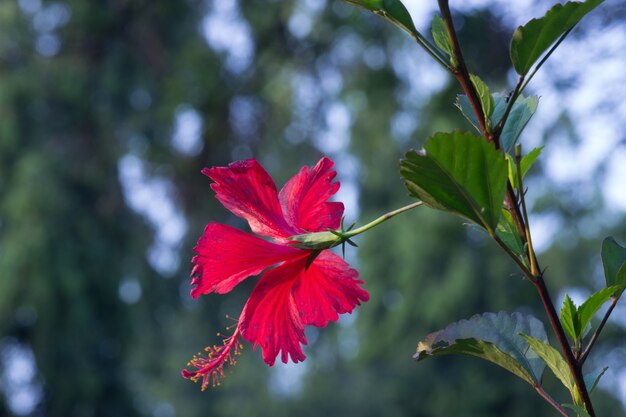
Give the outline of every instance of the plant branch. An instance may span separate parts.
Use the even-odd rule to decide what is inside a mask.
[[[531,269],[530,270],[534,277],[539,275],[538,261],[533,247],[528,215],[526,206],[523,182],[523,175],[521,169],[521,145],[517,145],[515,152],[515,162],[518,180],[519,190],[518,188],[519,200],[521,204],[525,235],[528,248],[528,255]],[[519,205],[517,207],[519,211]]]
[[[593,335],[588,344],[580,356],[578,360],[580,366],[582,366],[599,336],[601,332],[613,310],[617,304],[619,297],[615,296],[612,300],[611,304],[598,327],[595,331]]]
[[[481,130],[487,141],[495,144],[496,149],[500,148],[499,134],[502,130],[502,126],[497,134],[488,131],[485,121],[484,113],[478,95],[472,82],[464,59],[453,23],[449,6],[448,0],[438,0],[443,22],[449,34],[453,50],[458,64],[453,74],[457,79],[469,100],[472,108],[480,125]],[[525,227],[518,204],[515,200],[513,190],[509,182],[507,185],[507,189],[505,198],[508,205],[518,233],[522,238],[524,243],[526,242]],[[513,100],[511,100],[506,112],[500,122],[503,126],[512,107]],[[515,90],[519,90],[521,84],[520,80]]]
[[[425,37],[418,31],[406,27],[405,24],[399,21],[389,14],[387,13],[385,9],[379,9],[379,10],[366,7],[359,2],[351,0],[343,0],[347,3],[354,6],[374,13],[382,17],[408,33],[416,42],[420,46],[440,65],[448,72],[453,73],[454,69],[446,62],[447,57],[445,57],[441,51],[437,48]]]
[[[543,278],[543,274],[539,268],[534,250],[529,243],[528,250],[529,260],[533,259],[533,270],[529,270],[522,262],[501,240],[494,232],[491,237],[507,252],[537,289],[543,305],[567,362],[576,385],[579,395],[591,417],[596,417],[582,374],[582,367],[574,356]],[[491,134],[486,125],[485,116],[478,95],[469,75],[453,23],[448,0],[438,0],[439,6],[443,21],[451,41],[454,54],[458,64],[453,73],[461,85],[479,122],[481,130],[488,142],[493,142],[498,150],[500,148],[499,135],[517,97],[525,85],[523,77],[518,82],[511,100],[507,108],[508,112],[499,123],[498,135]],[[518,203],[515,199],[510,180],[507,185],[506,198],[511,214],[514,219],[521,237],[528,243],[528,237],[530,233],[526,225]],[[521,192],[519,197],[523,199]],[[553,52],[553,48],[548,54]]]
[[[583,402],[590,416],[595,417],[595,413],[584,380],[582,373],[582,364],[575,358],[559,319],[541,272],[533,282],[540,296],[542,303],[547,314],[551,325],[556,335],[559,344],[564,355],[572,376],[575,382],[579,395]]]
[[[511,251],[505,243],[495,234],[493,234],[492,237],[501,248],[515,261],[518,266],[522,271],[526,277],[531,280],[534,280],[533,276],[531,272],[528,268],[519,258],[515,253]]]
[[[438,51],[429,41],[418,32],[414,33],[410,31],[407,31],[410,35],[416,42],[419,45],[441,66],[447,71],[454,74],[454,69],[439,56]]]
[[[448,0],[438,0],[441,15],[452,45],[452,49],[458,65],[454,69],[453,74],[460,84],[470,102],[472,108],[477,117],[481,130],[488,142],[494,141],[493,135],[489,131],[486,124],[485,115],[483,110],[476,90],[471,80],[461,49],[453,22],[449,6]],[[496,147],[499,148],[499,143],[496,141]]]
[[[407,28],[401,23],[388,14],[383,12],[384,13],[375,13],[380,15],[397,26],[401,28],[407,32],[415,41],[421,47],[440,65],[447,71],[453,73],[454,69],[446,62],[444,57],[442,57],[441,52],[424,37],[420,32],[416,30],[414,31]]]
[[[506,202],[508,206],[508,210],[511,214],[513,219],[516,226],[517,231],[523,243],[526,243],[526,237],[524,220],[514,193],[513,188],[509,180],[507,183],[507,188],[505,196]]]
[[[418,31],[413,32],[409,32],[410,34],[420,46],[428,52],[431,56],[436,55],[434,58],[438,59],[443,66],[444,66],[446,70],[452,73],[454,69],[447,63],[448,57],[442,52],[425,37]]]
[[[484,113],[478,95],[472,82],[464,59],[453,23],[449,6],[448,0],[438,0],[443,22],[449,34],[453,50],[458,64],[453,74],[457,79],[469,100],[472,108],[480,125],[481,130],[487,141],[495,143],[496,149],[500,149],[499,135],[502,130],[501,126],[497,135],[488,131],[485,121]],[[509,182],[506,193],[506,201],[517,229],[518,234],[522,237],[524,243],[526,242],[525,227],[518,204],[515,200],[513,190]],[[513,99],[509,105],[505,114],[499,123],[503,126],[512,107]],[[516,92],[520,88],[521,80],[516,88]]]
[[[540,386],[536,386],[534,387],[537,393],[543,398],[554,408],[562,415],[566,417],[570,417],[566,410],[561,407],[558,402],[557,402]]]
[[[524,225],[524,234],[526,239],[528,256],[530,264],[530,275],[527,275],[536,288],[540,296],[541,300],[559,344],[568,364],[570,371],[575,382],[578,393],[591,417],[595,417],[594,411],[592,405],[582,373],[582,362],[577,359],[570,345],[551,298],[547,287],[543,278],[543,274],[539,269],[537,257],[532,243],[532,239],[529,224],[523,182],[523,176],[521,170],[521,146],[517,146],[515,152],[515,162],[519,187],[518,191],[519,195],[519,204],[516,205],[518,216],[521,204],[521,220]],[[515,89],[514,96],[519,93],[523,78],[522,76]]]

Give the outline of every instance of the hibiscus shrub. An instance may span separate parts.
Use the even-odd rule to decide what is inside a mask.
[[[534,249],[525,200],[524,176],[540,155],[541,147],[524,154],[518,141],[523,129],[536,110],[539,98],[522,94],[535,74],[579,21],[603,1],[591,0],[556,5],[543,16],[515,29],[510,46],[510,57],[519,80],[508,94],[492,93],[487,85],[466,67],[447,0],[438,0],[440,14],[432,22],[432,41],[417,30],[400,0],[346,0],[352,4],[375,13],[407,32],[439,65],[457,79],[463,91],[456,104],[475,129],[473,133],[457,131],[436,133],[427,140],[422,150],[408,151],[400,163],[400,173],[410,195],[418,200],[358,228],[343,228],[343,203],[329,201],[339,188],[332,161],[324,157],[312,168],[304,167],[279,190],[261,165],[253,159],[202,171],[213,181],[211,187],[224,207],[247,221],[254,235],[217,223],[208,224],[194,251],[191,295],[228,292],[248,277],[262,275],[240,314],[233,331],[224,341],[193,358],[182,375],[203,385],[218,384],[225,365],[233,362],[241,347],[239,338],[261,348],[265,363],[273,365],[277,357],[295,363],[306,359],[301,347],[307,343],[304,326],[324,327],[369,299],[356,270],[329,249],[351,243],[351,237],[367,231],[398,214],[422,205],[454,214],[486,233],[516,264],[535,290],[549,318],[549,325],[558,342],[558,349],[550,345],[544,323],[532,316],[519,313],[484,313],[452,324],[425,337],[417,346],[416,361],[449,354],[474,355],[503,367],[526,382],[560,414],[568,417],[568,409],[580,416],[595,416],[590,394],[603,373],[584,374],[583,365],[626,286],[626,249],[609,237],[604,240],[601,253],[607,285],[578,306],[566,297],[559,316],[546,286],[544,273]],[[571,403],[560,404],[542,387],[542,375],[548,367],[571,393]],[[587,337],[591,318],[609,301],[610,305],[597,328]]]

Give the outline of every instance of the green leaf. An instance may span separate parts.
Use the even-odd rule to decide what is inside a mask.
[[[478,133],[481,133],[480,125],[477,119],[469,100],[466,95],[458,95],[456,100],[455,105],[461,112],[466,119],[471,123]],[[494,94],[494,105],[497,109],[498,104],[504,99],[499,98],[498,94]]]
[[[608,369],[608,367],[604,367],[600,373],[596,375],[596,373],[588,374],[584,375],[583,380],[584,378],[585,384],[588,388],[589,386],[589,393],[591,394],[595,389],[601,378],[605,373]]]
[[[590,417],[589,413],[586,410],[583,406],[572,404],[564,403],[566,404],[560,404],[564,407],[573,410],[580,417]]]
[[[543,18],[531,20],[524,25],[517,28],[513,35],[510,46],[510,54],[513,65],[518,74],[526,75],[532,66],[551,45],[572,28],[589,12],[603,2],[603,0],[589,0],[585,2],[569,2],[564,5],[558,4],[552,7]]]
[[[620,292],[626,287],[626,249],[618,244],[613,237],[608,237],[603,240],[601,254],[605,275],[606,285],[607,287],[617,285],[623,289]]]
[[[520,168],[523,179],[528,171],[536,161],[541,153],[543,146],[539,148],[535,148],[529,153],[523,157],[520,162]],[[509,179],[514,189],[519,189],[519,182],[517,172],[517,168],[515,160],[515,157],[507,153],[505,156],[507,160],[508,165]]]
[[[620,288],[616,286],[612,286],[603,289],[591,295],[578,309],[578,314],[580,322],[580,328],[582,333],[585,329],[590,322],[593,316],[603,304],[609,300]]]
[[[578,314],[578,310],[576,306],[568,295],[566,294],[561,311],[561,322],[566,333],[576,342],[581,332],[580,325],[580,319]]]
[[[543,150],[544,146],[538,147],[540,148],[535,148],[521,159],[520,164],[521,172],[523,178],[528,171],[534,164],[537,160]]]
[[[496,230],[496,234],[509,249],[518,256],[523,256],[525,252],[522,240],[517,231],[517,229],[512,216],[508,210],[503,209],[498,226]]]
[[[504,312],[497,313],[486,313],[474,316],[468,320],[463,320],[451,324],[444,329],[430,334],[423,341],[419,343],[414,358],[418,361],[441,355],[456,354],[475,356],[496,364],[508,370],[533,386],[539,386],[545,364],[529,346],[526,340],[518,334],[522,333],[529,334],[539,340],[547,341],[547,336],[543,323],[536,318],[518,313],[508,314]]]
[[[476,75],[470,74],[471,81],[475,88],[478,95],[483,112],[485,116],[485,121],[489,121],[492,114],[494,110],[494,100],[487,85]]]
[[[521,94],[514,103],[500,136],[501,147],[508,153],[512,152],[523,130],[536,110],[538,105],[538,96],[532,96],[526,97]],[[464,95],[458,95],[455,105],[480,134],[480,126],[471,106],[468,98]],[[490,118],[492,127],[499,123],[504,114],[507,105],[506,96],[500,93],[493,93],[493,111]]]
[[[617,273],[616,280],[617,286],[618,286],[623,290],[626,286],[626,263],[624,263]]]
[[[500,143],[503,150],[507,153],[512,153],[519,138],[523,130],[537,109],[539,97],[535,96],[524,97],[520,95],[515,102],[509,114],[504,127],[500,135]],[[503,115],[497,115],[494,110],[493,123],[498,123]]]
[[[444,23],[442,19],[439,15],[435,14],[433,18],[432,25],[432,33],[435,44],[443,51],[452,58],[455,58],[454,52],[450,42],[450,39]]]
[[[514,189],[518,189],[519,188],[519,184],[516,164],[515,157],[509,154],[505,154],[505,157],[507,161],[508,169],[508,177],[510,182]]]
[[[400,172],[411,195],[421,200],[430,207],[454,213],[482,226],[492,234],[498,224],[503,203],[507,179],[507,168],[505,158],[493,146],[484,140],[469,133],[457,132],[450,133],[437,133],[426,141],[424,152],[409,151],[400,164]]]
[[[404,5],[400,0],[345,0],[346,2],[365,9],[380,15],[392,21],[393,23],[412,34],[417,34],[417,30],[408,11]]]
[[[525,339],[530,346],[544,361],[554,374],[573,395],[575,394],[576,388],[575,382],[572,376],[568,365],[560,353],[548,343],[527,335],[523,334],[521,336]]]

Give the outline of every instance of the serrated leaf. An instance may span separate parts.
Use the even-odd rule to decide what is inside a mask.
[[[477,119],[469,100],[466,95],[458,95],[456,100],[454,104],[460,110],[463,115],[470,123],[474,127],[478,133],[481,133],[480,125]],[[494,101],[496,108],[501,100],[495,93],[494,93]]]
[[[437,133],[427,140],[423,154],[410,150],[400,164],[400,172],[411,195],[421,200],[428,206],[457,214],[483,227],[492,233],[497,226],[501,212],[507,182],[506,161],[493,145],[469,133],[457,132],[450,133]]]
[[[578,310],[576,306],[568,295],[566,293],[563,303],[561,311],[561,315],[560,319],[563,327],[566,333],[575,341],[576,341],[581,332],[580,325],[580,319],[578,315]]]
[[[452,58],[455,57],[445,25],[442,19],[439,15],[435,14],[433,18],[432,25],[432,33],[433,39],[436,45],[443,51]]]
[[[520,168],[523,179],[528,171],[536,161],[540,155],[543,147],[535,148],[521,159],[520,164]],[[505,156],[507,160],[508,166],[508,172],[509,180],[514,189],[519,189],[519,181],[517,173],[517,168],[515,160],[515,157],[507,153]]]
[[[518,256],[522,256],[524,253],[524,245],[517,231],[517,229],[513,219],[509,211],[503,208],[498,226],[496,230],[496,234],[509,249]]]
[[[601,255],[604,268],[606,285],[608,287],[615,285],[621,286],[623,292],[623,290],[626,285],[626,249],[617,243],[613,237],[608,237],[603,240],[602,246]]]
[[[585,384],[588,388],[589,386],[589,392],[590,394],[594,391],[598,384],[601,378],[605,373],[608,369],[608,367],[604,367],[599,373],[592,373],[584,375],[583,380],[584,378]]]
[[[483,112],[485,116],[485,120],[488,121],[493,113],[495,104],[494,105],[494,100],[486,83],[485,83],[476,75],[470,73],[470,79],[475,88],[478,95]]]
[[[521,336],[527,341],[530,346],[543,360],[555,375],[570,392],[571,392],[573,396],[576,390],[576,386],[568,365],[560,353],[548,343],[527,335],[523,334]]]
[[[520,95],[515,102],[509,114],[504,127],[500,135],[500,143],[503,150],[508,153],[512,153],[519,138],[523,130],[537,109],[539,97],[535,96],[524,97]],[[502,116],[497,117],[494,110],[494,125],[499,122]]]
[[[531,316],[518,313],[508,314],[504,312],[497,313],[486,313],[474,316],[468,320],[463,320],[451,324],[444,329],[430,334],[423,341],[418,344],[417,352],[414,358],[418,361],[441,355],[456,354],[475,356],[496,364],[508,370],[533,386],[539,385],[541,376],[545,367],[545,363],[534,351],[530,349],[527,341],[518,334],[522,333],[529,334],[539,340],[547,341],[547,335],[542,322]]]
[[[514,189],[518,189],[519,188],[519,184],[516,164],[515,157],[509,154],[505,154],[505,157],[507,161],[509,182],[510,182]]]
[[[542,147],[532,149],[529,153],[522,158],[520,162],[520,166],[523,178],[527,174],[528,170],[532,167],[537,160],[543,150],[544,146],[540,146]]]
[[[573,410],[580,417],[590,417],[589,413],[586,410],[583,406],[579,406],[579,405],[564,403],[566,404],[561,404],[563,408],[564,407]]]
[[[536,110],[538,105],[538,96],[530,96],[526,97],[521,94],[514,103],[500,136],[501,147],[508,153],[512,152],[523,130]],[[480,133],[480,126],[472,108],[468,98],[464,95],[458,95],[455,104],[456,106],[474,127]],[[492,126],[496,126],[500,121],[503,116],[507,106],[506,97],[500,93],[495,93],[492,95],[494,102],[493,107],[493,111],[490,118]]]
[[[578,309],[578,314],[580,322],[581,332],[585,330],[587,326],[590,322],[593,316],[603,304],[609,300],[620,288],[616,286],[612,286],[603,289],[591,295]]]
[[[345,0],[346,2],[365,9],[385,17],[394,22],[394,23],[410,33],[416,34],[417,30],[410,15],[410,14],[404,5],[400,0]]]
[[[569,2],[564,5],[558,4],[551,8],[544,17],[531,20],[524,25],[517,28],[513,35],[510,46],[510,53],[513,66],[519,75],[526,75],[532,66],[543,54],[554,43],[564,34],[571,29],[589,12],[603,2],[603,0],[589,0],[585,2]]]

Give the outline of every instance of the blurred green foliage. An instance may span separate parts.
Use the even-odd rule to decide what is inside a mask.
[[[435,131],[465,123],[451,105],[458,90],[448,79],[440,88],[411,88],[410,78],[438,70],[405,36],[379,20],[338,1],[187,1],[107,0],[103,2],[12,0],[0,2],[0,237],[0,352],[6,360],[9,345],[32,351],[37,371],[30,382],[39,401],[32,416],[318,416],[547,416],[553,413],[527,386],[500,369],[473,359],[447,358],[418,365],[411,360],[417,341],[427,333],[478,312],[517,308],[540,311],[532,290],[491,243],[452,217],[423,209],[394,220],[358,240],[359,250],[349,250],[372,297],[355,315],[321,330],[310,329],[307,361],[296,366],[267,368],[248,345],[220,388],[201,393],[198,386],[182,379],[179,371],[196,351],[219,341],[215,333],[232,323],[224,315],[237,315],[255,279],[229,294],[190,300],[188,276],[193,245],[207,221],[216,220],[245,227],[217,203],[200,168],[254,156],[260,160],[281,186],[300,166],[314,164],[325,150],[336,160],[340,180],[357,188],[363,222],[409,201],[398,175],[398,157]],[[165,185],[187,225],[183,241],[174,245],[175,259],[164,269],[149,260],[158,234],[153,221],[134,210],[120,178],[125,162]],[[491,13],[485,11],[466,17],[462,37],[468,45],[469,62],[494,85],[504,85],[508,63],[501,60],[509,36]],[[558,246],[546,255],[554,288],[592,274],[592,266],[584,262],[600,248],[590,236],[569,247]],[[200,118],[201,148],[196,151],[177,151],[170,141],[185,110]],[[204,31],[235,41],[247,33],[252,44],[238,43],[233,51],[205,40]],[[597,392],[598,414],[616,416],[617,401]],[[348,114],[349,144],[336,136],[337,115]],[[8,394],[0,398],[0,415],[10,415]],[[148,197],[142,202],[158,212],[161,200]],[[485,38],[496,51],[483,58]],[[5,377],[0,387],[5,394],[11,390]],[[561,210],[575,221],[571,205]],[[396,120],[404,129],[395,129],[389,120]]]

